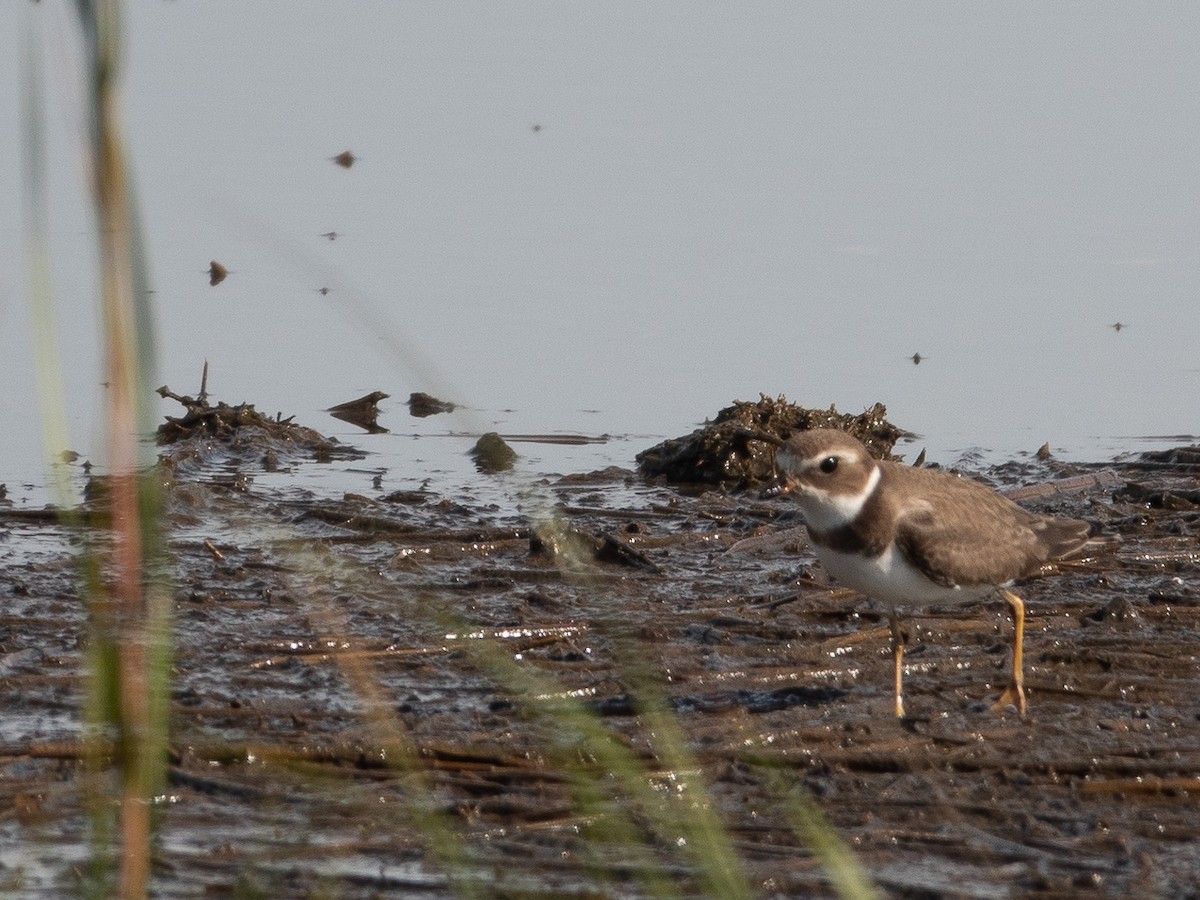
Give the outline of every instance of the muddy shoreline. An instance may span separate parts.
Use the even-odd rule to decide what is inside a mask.
[[[1071,563],[1026,586],[1027,720],[987,710],[1004,679],[1009,624],[1000,600],[909,616],[908,705],[918,721],[905,728],[890,717],[887,624],[881,608],[825,584],[787,500],[699,489],[683,492],[620,468],[524,484],[518,512],[424,491],[348,495],[335,501],[256,487],[200,453],[174,469],[167,496],[176,632],[170,791],[162,800],[153,889],[162,897],[264,891],[274,896],[450,896],[443,860],[413,808],[429,810],[461,837],[461,870],[486,875],[497,896],[648,896],[656,870],[684,897],[709,894],[706,881],[663,823],[635,808],[638,850],[610,839],[603,809],[616,818],[638,804],[593,760],[604,803],[583,813],[562,750],[587,755],[586,740],[564,736],[517,676],[578,702],[645,765],[646,780],[678,817],[705,791],[760,896],[832,896],[828,875],[795,830],[784,795],[802,786],[888,897],[1191,896],[1200,880],[1200,591],[1200,455],[1181,451],[1098,467],[1029,460],[981,473],[999,488],[1029,484],[1022,502],[1036,510],[1098,521],[1123,538],[1116,552]],[[0,508],[2,736],[0,743],[0,886],[14,897],[77,890],[88,851],[79,762],[82,640],[86,623],[74,564],[79,538],[54,518]],[[695,769],[673,772],[654,708],[669,709]]]

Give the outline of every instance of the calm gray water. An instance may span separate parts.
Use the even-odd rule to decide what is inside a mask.
[[[1049,443],[1068,459],[1102,459],[1197,432],[1200,241],[1200,6],[1100,4],[780,4],[656,3],[230,2],[129,4],[125,106],[132,160],[147,227],[161,339],[157,382],[194,393],[206,357],[214,396],[288,414],[374,451],[372,458],[332,487],[354,486],[382,468],[393,478],[472,479],[465,439],[430,437],[450,431],[574,431],[617,436],[606,445],[523,448],[528,473],[632,465],[633,453],[760,392],[853,412],[882,400],[896,424],[919,433],[931,459],[949,463],[974,447],[1000,458]],[[0,7],[0,116],[9,164],[0,169],[0,483],[34,503],[48,454],[35,390],[20,160],[19,61],[26,45],[39,46],[47,79],[53,273],[71,447],[90,458],[103,458],[93,226],[79,157],[82,126],[75,19],[67,3]],[[391,393],[380,422],[395,432],[365,440],[319,410],[375,389]],[[465,415],[414,421],[400,402],[417,389],[470,406]],[[216,258],[232,273],[215,289],[203,273]],[[359,159],[347,170],[328,159],[347,148]]]

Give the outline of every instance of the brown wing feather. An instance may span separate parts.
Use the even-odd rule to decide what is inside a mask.
[[[911,561],[934,582],[948,586],[959,585],[1000,584],[1029,575],[1047,561],[1071,554],[1087,543],[1088,525],[1078,520],[1053,519],[1031,513],[976,482],[939,473],[888,464],[883,475],[897,485],[904,485],[921,500],[897,512],[896,541]],[[987,521],[990,538],[984,543],[962,524]]]

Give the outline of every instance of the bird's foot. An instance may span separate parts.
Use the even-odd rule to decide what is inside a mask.
[[[1011,684],[1001,695],[992,708],[995,712],[1002,713],[1011,708],[1015,708],[1021,717],[1025,717],[1027,710],[1026,701],[1023,686],[1016,684]]]

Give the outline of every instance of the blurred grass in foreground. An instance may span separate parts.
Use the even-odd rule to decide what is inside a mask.
[[[88,721],[95,765],[101,766],[110,747],[118,775],[118,891],[122,897],[145,897],[150,878],[153,800],[165,787],[169,717],[172,592],[165,581],[147,576],[165,570],[161,499],[155,479],[139,454],[140,436],[153,430],[150,374],[154,367],[154,322],[150,299],[148,269],[126,154],[119,92],[122,58],[120,6],[115,0],[77,0],[88,89],[85,100],[90,116],[89,151],[100,245],[102,322],[106,369],[111,524],[107,579],[95,570],[87,581],[90,613]],[[104,805],[97,805],[96,819],[103,818]]]
[[[164,790],[168,745],[173,591],[167,580],[162,500],[150,460],[140,457],[138,435],[153,432],[154,321],[146,258],[120,121],[121,25],[117,0],[77,0],[89,121],[87,154],[100,243],[103,340],[106,363],[110,521],[107,530],[87,530],[83,573],[89,616],[86,658],[88,688],[84,713],[94,862],[86,886],[96,896],[144,897],[150,892],[155,800]],[[587,833],[592,853],[585,864],[600,888],[613,887],[604,852],[616,848],[634,862],[640,888],[653,897],[680,896],[674,874],[657,867],[648,839],[678,850],[707,897],[739,897],[755,895],[681,724],[663,694],[661,679],[612,635],[654,751],[652,767],[583,703],[567,694],[550,677],[520,663],[495,640],[471,641],[471,655],[545,729],[545,759],[563,773],[577,814],[596,823]],[[48,448],[67,447],[62,381],[49,272],[43,95],[35,34],[31,24],[25,64],[24,145],[27,227],[42,417]],[[835,890],[846,898],[876,897],[858,862],[803,793],[781,770],[769,773],[799,839],[818,855]],[[476,874],[466,838],[454,816],[427,806],[419,795],[408,802],[405,814],[415,821],[452,891],[464,896],[488,896],[488,883]],[[425,767],[369,667],[349,662],[345,680],[354,687],[371,734],[398,770],[421,775]],[[318,589],[313,594],[314,615],[328,635],[348,632],[333,605]],[[317,548],[291,553],[299,573],[328,573],[339,565]],[[434,603],[425,604],[429,617],[450,632],[471,628]],[[588,580],[588,565],[568,559],[561,563],[567,577]],[[566,530],[546,509],[543,527]],[[662,780],[686,782],[677,790],[660,790]],[[64,484],[58,501],[69,508]]]
[[[150,580],[146,573],[164,571],[160,500],[155,480],[140,453],[140,435],[152,430],[150,376],[154,361],[153,324],[145,257],[129,178],[119,112],[120,16],[115,1],[76,2],[81,38],[88,140],[83,155],[93,200],[100,251],[100,273],[106,391],[108,527],[83,529],[68,511],[63,523],[80,528],[86,551],[80,564],[89,625],[85,641],[86,696],[82,720],[88,776],[85,783],[92,828],[93,862],[84,888],[95,895],[146,896],[149,887],[153,802],[164,786],[168,733],[171,591],[162,580]],[[52,455],[68,446],[65,409],[50,270],[44,97],[36,18],[29,11],[23,67],[23,157],[30,278],[40,401],[47,452]],[[51,463],[60,509],[71,509],[61,468]]]

